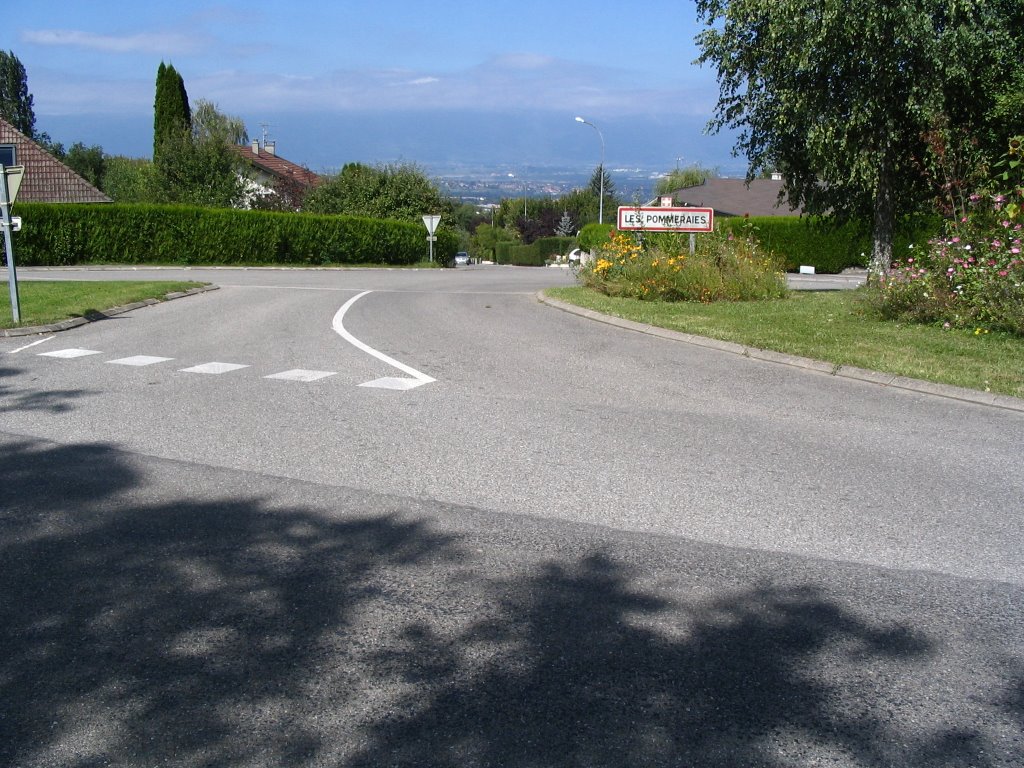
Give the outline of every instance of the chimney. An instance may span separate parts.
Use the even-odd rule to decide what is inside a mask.
[[[264,141],[264,150],[271,156],[276,156],[276,143],[273,141]]]
[[[258,138],[251,141],[251,147],[252,151],[255,155],[259,155],[259,142]]]

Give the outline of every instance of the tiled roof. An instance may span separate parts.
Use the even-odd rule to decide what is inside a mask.
[[[110,198],[85,180],[7,122],[0,117],[0,144],[14,144],[16,154],[16,164],[26,168],[16,202],[72,203],[111,203]]]
[[[320,176],[306,168],[296,164],[274,154],[264,148],[256,152],[251,145],[235,145],[231,147],[248,163],[270,175],[278,179],[287,180],[293,180],[305,186],[316,186],[322,181]]]
[[[772,179],[756,179],[751,181],[748,187],[744,179],[708,178],[704,184],[683,188],[673,192],[674,200],[685,205],[700,207],[711,207],[719,216],[796,216],[801,214],[801,208],[791,209],[785,200],[779,204],[779,194],[783,187],[783,181]]]

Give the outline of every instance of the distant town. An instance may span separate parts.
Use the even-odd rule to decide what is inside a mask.
[[[540,166],[487,168],[470,166],[427,166],[427,172],[435,179],[442,191],[452,197],[471,204],[494,204],[503,199],[526,196],[531,198],[556,197],[575,189],[587,186],[595,168]],[[608,171],[614,183],[616,193],[621,200],[646,202],[652,199],[654,186],[666,169],[608,167]]]

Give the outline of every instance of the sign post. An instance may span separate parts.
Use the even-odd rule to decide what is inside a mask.
[[[428,231],[429,253],[429,260],[433,263],[433,245],[436,240],[435,231],[441,217],[440,215],[423,215],[422,219]]]
[[[618,230],[641,230],[645,231],[690,233],[689,243],[691,257],[695,251],[695,233],[710,233],[714,231],[714,210],[709,208],[663,206],[659,207],[639,207],[621,206],[618,210]],[[671,200],[666,197],[662,201]]]
[[[24,166],[15,166],[7,167],[0,164],[0,227],[3,231],[3,235],[7,267],[12,316],[14,324],[21,323],[16,270],[11,233],[14,225],[11,215],[11,208],[18,191],[24,171]]]
[[[621,206],[618,210],[618,230],[638,230],[664,232],[710,233],[714,231],[714,211],[710,208],[682,207],[641,207]]]

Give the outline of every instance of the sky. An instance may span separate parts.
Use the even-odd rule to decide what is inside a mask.
[[[699,162],[731,176],[744,173],[744,161],[731,155],[734,136],[705,134],[719,92],[714,70],[692,64],[698,53],[693,37],[701,30],[690,0],[638,5],[592,0],[389,1],[247,2],[32,0],[7,4],[0,27],[0,49],[13,52],[26,68],[38,128],[65,144],[100,145],[108,155],[150,156],[155,78],[160,61],[173,64],[184,80],[191,103],[203,98],[245,121],[250,137],[274,139],[279,155],[319,172],[336,170],[348,162],[413,162],[428,168],[462,165],[517,169],[546,166],[597,167],[603,150],[607,167],[648,167],[666,170]],[[574,121],[580,115],[597,128]]]

